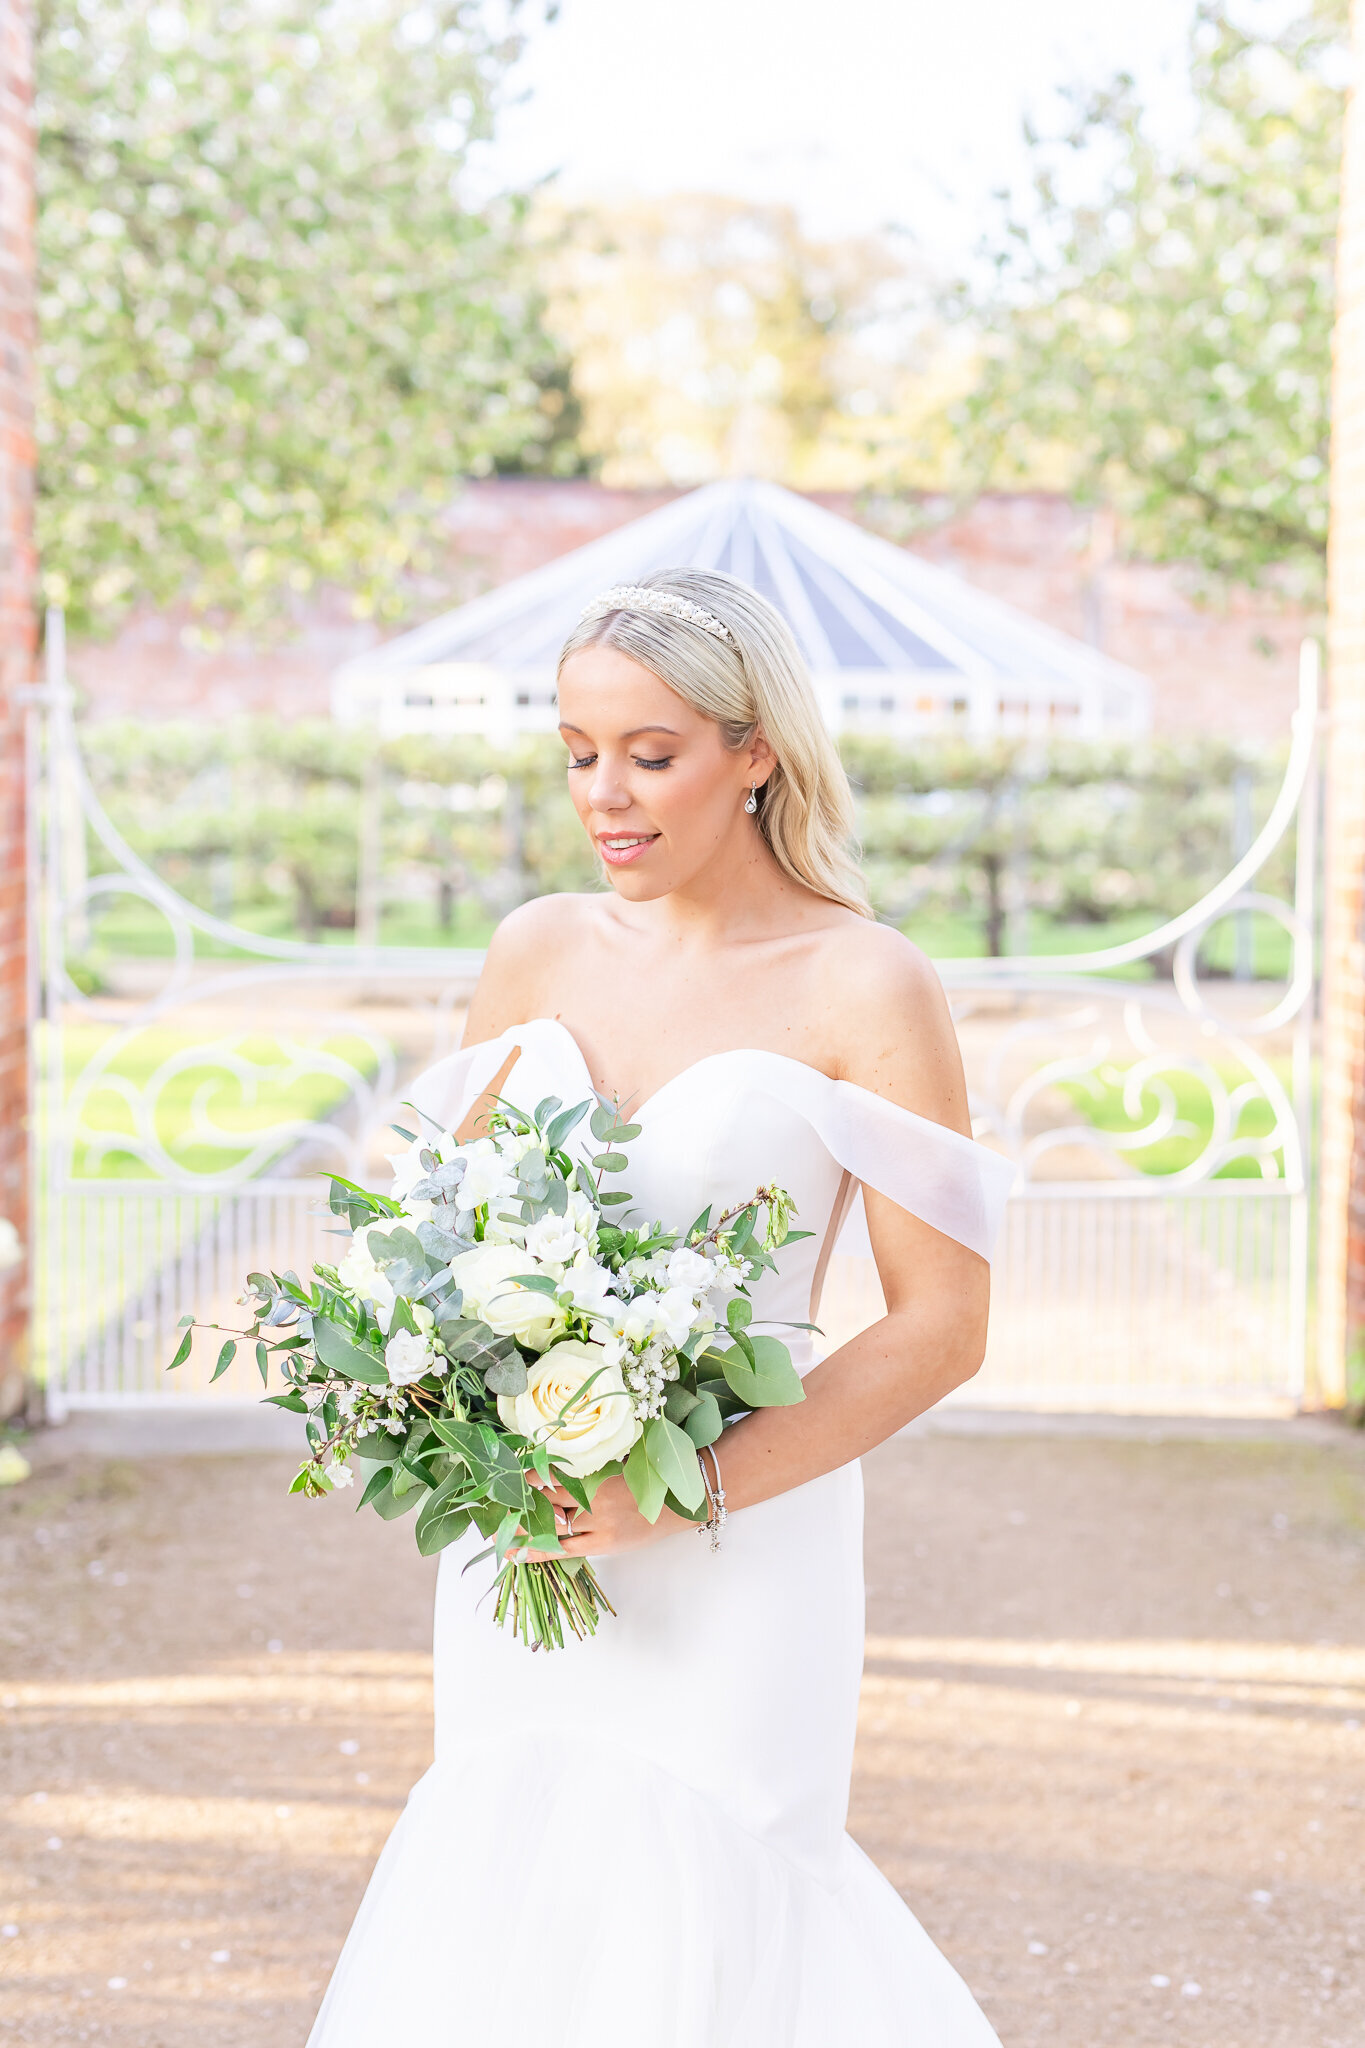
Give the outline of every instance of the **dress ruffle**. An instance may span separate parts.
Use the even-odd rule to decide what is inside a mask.
[[[743,1829],[714,1803],[629,1749],[538,1736],[460,1762],[441,1761],[419,1782],[382,1856],[312,2034],[309,2048],[375,2048],[400,2040],[431,2048],[470,2048],[494,2040],[542,2038],[560,2048],[894,2048],[999,2048],[996,2037],[958,1976],[875,1867],[847,1837],[828,1886]]]

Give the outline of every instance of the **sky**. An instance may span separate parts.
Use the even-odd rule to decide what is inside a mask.
[[[730,0],[563,0],[557,21],[544,23],[544,0],[523,0],[521,23],[530,38],[515,80],[525,99],[506,109],[483,168],[499,182],[521,183],[555,172],[566,197],[597,199],[698,189],[793,203],[817,235],[908,227],[930,258],[952,266],[969,255],[984,225],[993,187],[1019,179],[1024,167],[1021,121],[1057,110],[1056,87],[1071,80],[1099,83],[1121,67],[1135,72],[1160,124],[1176,130],[1189,116],[1182,78],[1193,0]]]

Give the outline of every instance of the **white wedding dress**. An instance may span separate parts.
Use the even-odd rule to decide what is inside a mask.
[[[999,2048],[992,2027],[894,1890],[845,1833],[864,1631],[861,1473],[856,1463],[731,1517],[718,1555],[690,1529],[596,1566],[614,1609],[592,1641],[534,1655],[494,1626],[485,1594],[492,1560],[461,1570],[483,1541],[472,1535],[441,1556],[435,1615],[436,1755],[383,1851],[310,2038],[310,2048],[468,2048],[531,2039],[562,2048]],[[630,1113],[643,1126],[624,1176],[641,1214],[684,1228],[708,1202],[721,1207],[771,1180],[788,1188],[812,1237],[790,1247],[755,1291],[757,1317],[805,1321],[824,1241],[851,1174],[972,1248],[988,1253],[1012,1174],[1005,1162],[965,1138],[784,1056],[740,1049],[699,1060]],[[412,1100],[448,1127],[456,1126],[516,1046],[521,1054],[500,1093],[527,1110],[551,1093],[571,1105],[592,1091],[584,1059],[564,1026],[542,1019],[444,1060],[421,1079]],[[817,1354],[803,1334],[780,1332],[803,1370]]]

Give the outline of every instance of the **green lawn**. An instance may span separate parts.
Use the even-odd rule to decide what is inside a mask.
[[[1213,1105],[1207,1089],[1196,1076],[1176,1068],[1159,1077],[1174,1095],[1176,1115],[1189,1129],[1123,1155],[1143,1173],[1162,1176],[1179,1172],[1199,1156],[1214,1129]],[[1069,1081],[1059,1084],[1077,1109],[1098,1130],[1123,1133],[1138,1130],[1152,1120],[1160,1105],[1150,1085],[1144,1090],[1143,1115],[1132,1119],[1125,1110],[1123,1094],[1126,1069],[1106,1064],[1091,1083]],[[1238,1137],[1266,1137],[1274,1127],[1273,1111],[1263,1097],[1253,1098],[1241,1107],[1236,1126]],[[1245,1157],[1235,1159],[1220,1168],[1215,1178],[1262,1178],[1259,1159]],[[1237,1066],[1218,1066],[1219,1077],[1230,1090],[1249,1077]],[[1272,1062],[1283,1085],[1289,1084],[1288,1062]],[[1283,1170],[1283,1154],[1278,1149],[1274,1155],[1279,1171]]]
[[[163,1063],[185,1056],[185,1062],[165,1075],[150,1112],[151,1130],[183,1171],[206,1174],[228,1170],[244,1156],[242,1146],[212,1142],[215,1130],[225,1137],[249,1137],[287,1120],[315,1120],[344,1104],[354,1084],[344,1074],[301,1072],[288,1048],[268,1034],[247,1034],[230,1042],[235,1071],[223,1071],[197,1033],[154,1027],[139,1031],[113,1056],[108,1073],[94,1083],[81,1108],[81,1122],[87,1138],[77,1146],[73,1169],[80,1178],[156,1178],[154,1169],[135,1151],[102,1139],[139,1133],[134,1105],[126,1099],[120,1081],[141,1094]],[[63,1034],[64,1093],[67,1098],[93,1058],[115,1033],[107,1025],[68,1025]],[[355,1034],[335,1033],[309,1044],[370,1079],[378,1069],[375,1052],[367,1040]],[[286,1134],[274,1151],[274,1159],[294,1141]]]
[[[83,962],[93,977],[99,977],[110,959],[119,955],[134,957],[170,957],[175,948],[169,924],[151,904],[139,897],[120,893],[92,918],[91,944]],[[474,906],[459,906],[450,926],[444,928],[422,904],[398,904],[385,911],[379,936],[383,945],[456,949],[485,947],[496,921],[479,913]],[[242,929],[271,938],[299,940],[305,937],[294,921],[290,907],[282,903],[238,908],[231,919]],[[234,946],[198,933],[194,945],[198,957],[239,957]],[[319,944],[345,947],[354,943],[354,930],[327,928],[317,934]]]

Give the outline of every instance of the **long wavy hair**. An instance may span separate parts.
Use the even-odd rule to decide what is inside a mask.
[[[671,567],[641,576],[638,587],[672,593],[709,612],[730,630],[730,643],[683,618],[629,609],[614,610],[582,620],[566,640],[558,665],[587,646],[613,647],[642,664],[695,709],[718,725],[725,745],[738,752],[761,730],[777,763],[759,793],[757,824],[782,871],[820,896],[867,917],[873,916],[858,863],[852,796],[840,757],[822,718],[810,676],[791,631],[775,608],[742,581],[718,571]]]

